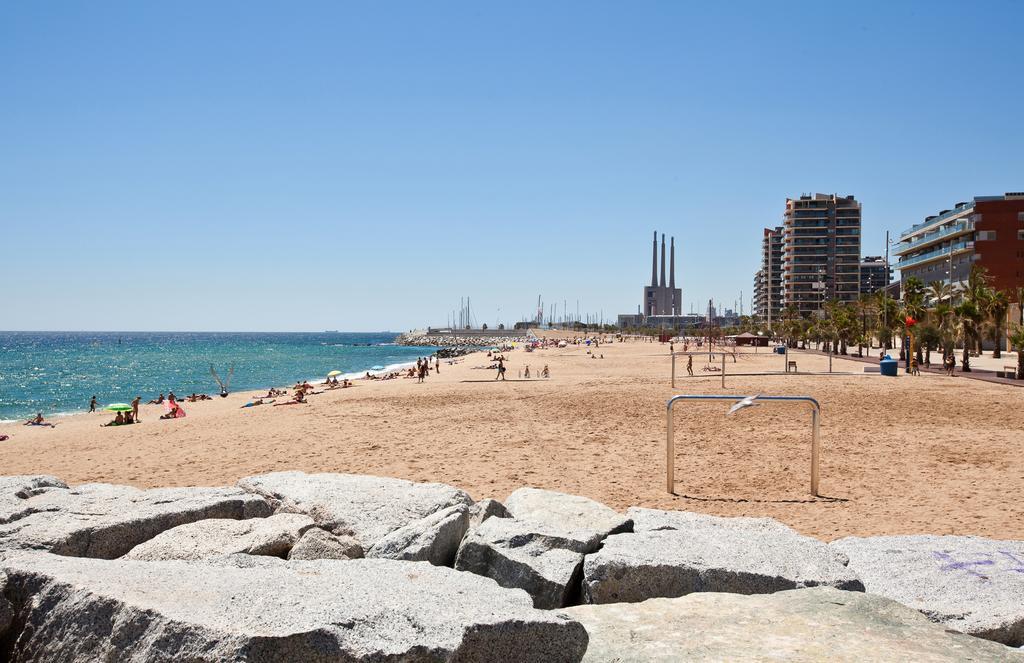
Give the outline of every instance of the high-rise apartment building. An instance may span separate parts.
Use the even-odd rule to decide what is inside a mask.
[[[936,281],[952,284],[956,290],[967,280],[972,265],[982,266],[991,278],[993,287],[1003,290],[1011,290],[1024,284],[1024,192],[1014,192],[999,196],[978,196],[969,201],[957,203],[954,208],[945,210],[902,232],[895,252],[899,259],[897,266],[904,284],[909,277],[916,277],[925,284]]]
[[[783,300],[785,306],[795,305],[802,315],[809,315],[821,309],[826,301],[856,301],[860,288],[861,206],[854,196],[819,194],[803,195],[796,199],[787,199],[784,217]]]
[[[860,294],[874,294],[891,283],[892,279],[892,267],[886,263],[886,260],[880,256],[865,256],[860,263]]]
[[[767,323],[778,320],[782,309],[782,264],[784,249],[784,226],[779,226],[774,228],[765,228],[763,232],[761,255],[761,267],[755,275],[753,303],[753,314],[759,320]]]

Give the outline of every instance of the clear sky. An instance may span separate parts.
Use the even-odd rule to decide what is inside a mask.
[[[688,309],[713,297],[730,306],[742,293],[748,309],[762,227],[780,222],[785,198],[816,191],[855,195],[863,202],[865,254],[881,254],[886,229],[896,232],[964,199],[1024,189],[1024,2],[762,2],[740,3],[656,2],[132,2],[6,2],[0,9],[0,330],[397,330],[442,323],[467,295],[480,322],[512,321],[533,313],[538,295],[607,316],[635,311],[650,273],[650,236],[654,228],[677,236],[677,277]]]

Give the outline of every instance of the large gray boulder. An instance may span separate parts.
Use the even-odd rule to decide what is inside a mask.
[[[490,518],[469,532],[463,540],[455,561],[455,569],[490,577],[503,587],[523,589],[531,596],[535,607],[547,609],[565,606],[576,597],[578,590],[583,554],[593,543],[589,531],[575,537],[542,523],[511,518]]]
[[[183,525],[170,529],[135,547],[122,558],[128,559],[154,561],[161,560],[194,560],[233,554],[265,555],[285,558],[307,530],[314,527],[312,518],[301,514],[277,514],[269,517],[242,520],[224,519],[209,519]]]
[[[848,556],[851,567],[863,581],[866,591],[893,599],[922,612],[929,618],[951,629],[1014,646],[1024,645],[1024,542],[986,539],[978,537],[921,535],[911,536],[850,537],[834,541],[830,547]]]
[[[850,590],[863,590],[863,585],[848,567],[846,557],[819,541],[802,535],[779,522],[768,518],[725,518],[685,512],[656,512],[631,508],[627,513],[633,518],[635,526],[646,528],[655,517],[665,529],[644,529],[631,534],[608,536],[599,552],[586,556],[583,572],[583,600],[589,603],[635,602],[657,597],[677,597],[696,592],[726,592],[744,594],[769,593],[788,589],[824,585]]]
[[[9,601],[5,598],[6,580],[6,574],[0,569],[0,641],[1,643],[6,633],[12,622],[13,616],[13,609]]]
[[[68,487],[63,481],[48,475],[23,475],[19,476],[0,476],[0,525],[12,522],[32,513],[44,510],[45,506],[29,499],[47,488],[58,488],[67,489]]]
[[[237,482],[240,487],[271,500],[279,512],[303,513],[312,517],[318,526],[338,534],[347,534],[357,539],[366,551],[381,539],[398,529],[454,505],[470,505],[474,502],[465,492],[447,485],[432,483],[415,483],[399,479],[347,474],[307,474],[296,470],[246,477]]]
[[[366,553],[366,557],[414,561],[426,561],[438,566],[452,566],[459,546],[469,526],[469,507],[463,504],[457,504],[441,510],[398,529],[378,540]]]
[[[582,626],[563,615],[535,610],[524,593],[503,589],[487,579],[428,564],[376,559],[299,562],[243,555],[240,564],[230,558],[197,562],[82,559],[38,553],[7,558],[8,596],[12,596],[25,627],[8,637],[12,662],[92,660],[119,661],[248,661],[253,663],[308,661],[578,661],[586,650],[587,636]]]
[[[496,500],[488,498],[488,499],[479,500],[469,507],[470,527],[475,527],[491,517],[510,518],[511,515],[502,503]]]
[[[1000,645],[946,630],[911,609],[881,597],[826,588],[810,588],[756,596],[714,593],[693,594],[682,598],[657,598],[638,603],[576,606],[563,611],[584,624],[591,640],[583,660],[590,663],[620,662],[731,661],[845,662],[878,661],[930,663],[951,663],[963,661],[1024,661],[1024,654]]]
[[[24,499],[20,517],[0,525],[0,551],[22,549],[46,550],[57,554],[112,559],[123,555],[136,546],[171,528],[208,518],[227,518],[236,519],[270,516],[271,506],[262,499],[238,488],[229,487],[195,488],[162,488],[143,490],[128,486],[104,484],[86,484],[70,489],[58,486],[38,486]]]
[[[333,534],[317,527],[313,527],[305,532],[288,554],[288,560],[347,559],[355,559],[364,557],[364,552],[359,542],[350,536]]]
[[[589,535],[590,544],[585,552],[596,550],[602,540],[610,534],[632,531],[632,522],[629,518],[600,503],[585,497],[571,495],[554,491],[531,488],[522,488],[513,492],[505,502],[505,507],[514,518],[542,523],[552,529],[574,533],[578,536],[584,533]]]

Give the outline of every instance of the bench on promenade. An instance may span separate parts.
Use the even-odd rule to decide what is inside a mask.
[[[787,366],[787,372],[797,372],[797,362],[793,360],[789,360]]]
[[[1002,371],[997,371],[995,376],[1009,379],[1017,379],[1017,367],[1014,365],[1004,365]]]

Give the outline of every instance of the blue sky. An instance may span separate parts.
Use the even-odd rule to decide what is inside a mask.
[[[0,8],[0,240],[3,278],[0,329],[185,330],[398,330],[443,322],[462,296],[470,296],[480,322],[510,322],[532,313],[538,296],[609,316],[635,310],[650,272],[650,233],[657,228],[677,237],[677,274],[686,302],[749,300],[763,226],[779,223],[786,197],[815,191],[855,194],[864,206],[864,253],[881,254],[885,237],[969,197],[1024,189],[1023,3],[821,3],[570,3],[112,2],[4,3]]]

